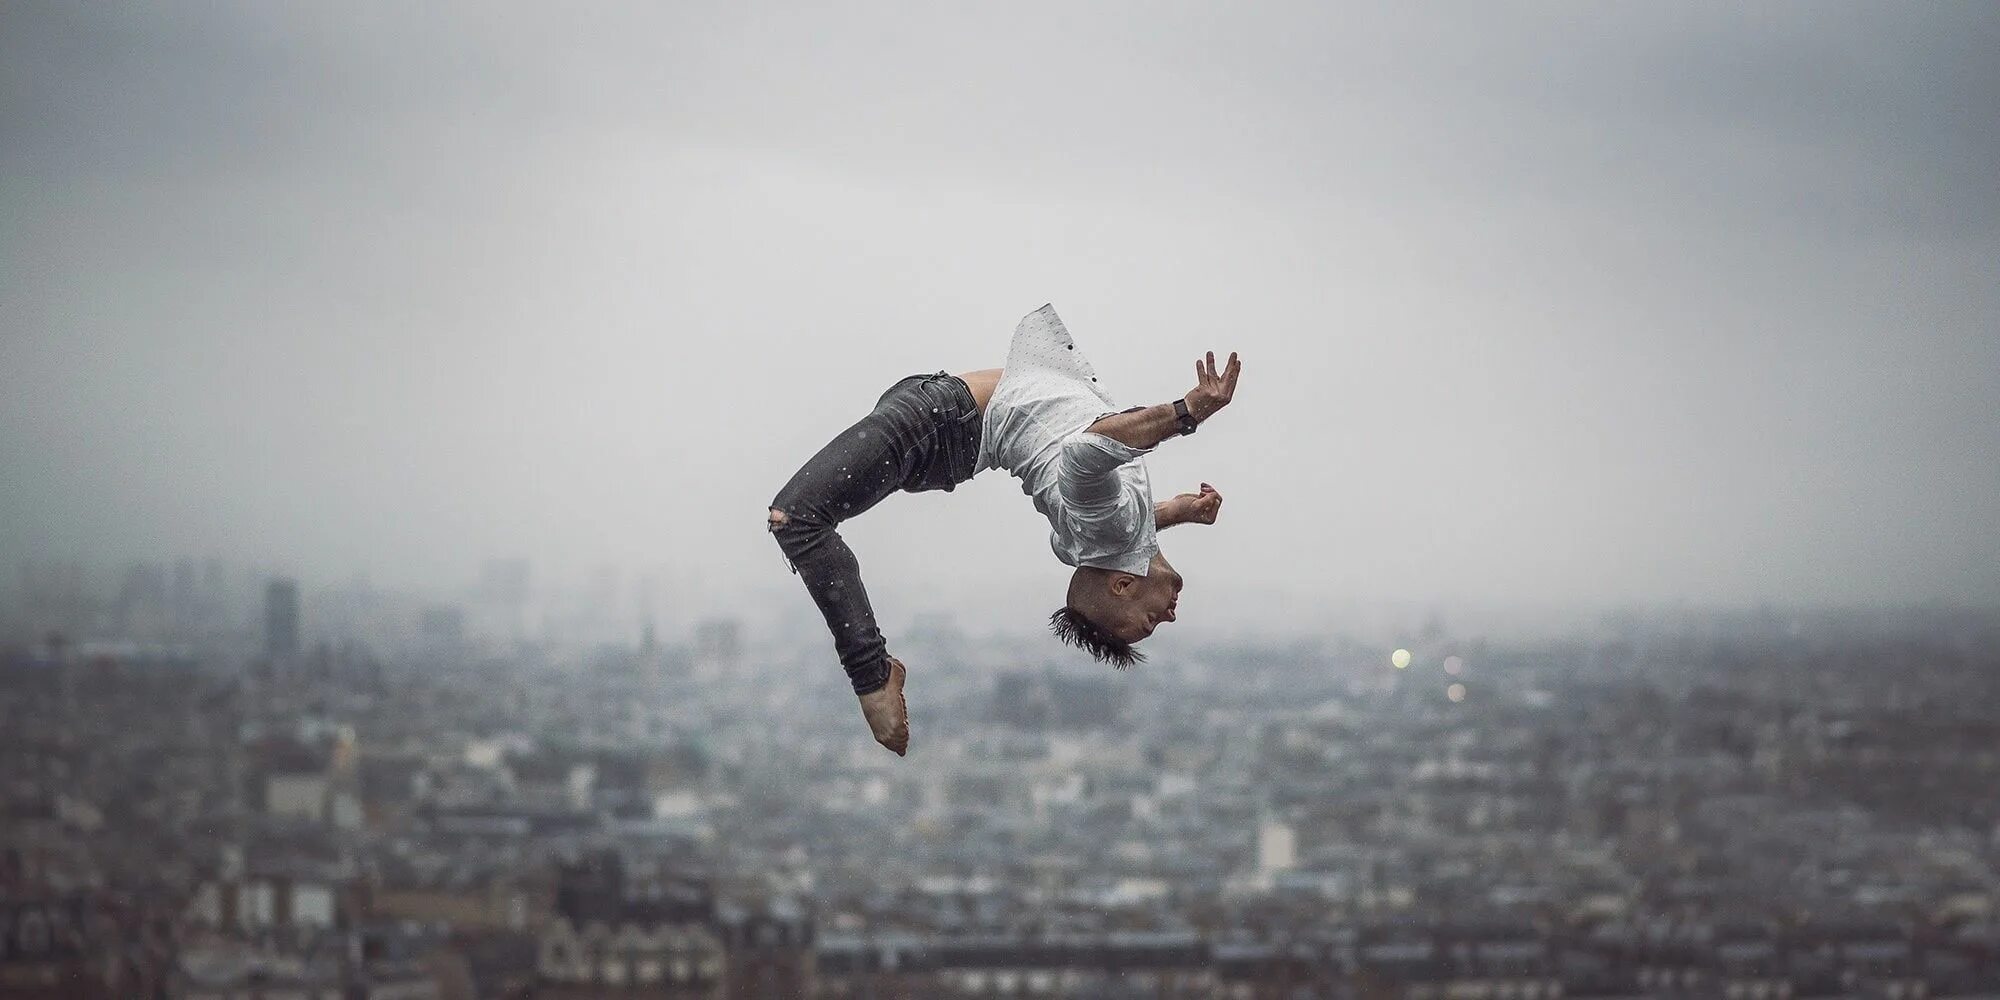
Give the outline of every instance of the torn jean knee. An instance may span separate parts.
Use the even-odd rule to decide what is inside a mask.
[[[781,529],[785,528],[792,518],[788,513],[774,506],[769,508],[767,516],[767,529],[770,534],[777,536]],[[779,539],[781,558],[794,575],[798,574],[798,567],[786,550],[784,542]]]

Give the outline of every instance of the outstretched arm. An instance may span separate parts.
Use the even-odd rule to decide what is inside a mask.
[[[1149,407],[1138,407],[1100,418],[1083,431],[1064,439],[1059,487],[1066,502],[1080,509],[1091,509],[1115,503],[1119,490],[1115,470],[1180,431],[1179,418],[1172,403]],[[1233,352],[1224,371],[1217,368],[1213,351],[1203,360],[1196,361],[1197,385],[1183,397],[1190,416],[1199,423],[1230,403],[1242,366]],[[1160,513],[1156,506],[1156,525]]]
[[[1175,525],[1185,523],[1214,524],[1218,517],[1222,499],[1221,494],[1206,482],[1200,484],[1200,493],[1183,493],[1154,504],[1156,531]]]
[[[1180,431],[1178,416],[1171,402],[1105,416],[1091,425],[1087,431],[1103,435],[1133,448],[1149,449]],[[1198,424],[1231,402],[1241,369],[1239,357],[1232,351],[1225,369],[1218,370],[1213,352],[1208,352],[1205,359],[1196,361],[1197,385],[1183,397],[1190,414]]]

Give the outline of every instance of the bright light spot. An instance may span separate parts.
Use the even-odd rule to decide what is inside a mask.
[[[1411,653],[1406,649],[1398,648],[1392,653],[1390,658],[1393,665],[1396,669],[1405,669],[1410,665],[1412,658]]]
[[[1461,674],[1463,670],[1464,662],[1461,657],[1456,655],[1446,656],[1443,662],[1443,668],[1446,673],[1453,676],[1457,676]]]
[[[1449,700],[1455,703],[1464,701],[1466,694],[1466,687],[1462,684],[1454,683],[1448,686],[1446,693]]]

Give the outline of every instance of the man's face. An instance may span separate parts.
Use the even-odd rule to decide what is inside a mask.
[[[1183,585],[1183,579],[1160,554],[1155,554],[1146,577],[1135,579],[1119,606],[1123,620],[1115,626],[1114,635],[1124,642],[1135,643],[1151,636],[1160,623],[1176,621],[1178,597]]]

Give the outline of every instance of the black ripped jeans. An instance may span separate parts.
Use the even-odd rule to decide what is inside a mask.
[[[878,399],[873,411],[829,442],[792,477],[769,506],[784,513],[785,521],[768,523],[793,571],[801,576],[832,634],[836,653],[858,696],[880,689],[888,678],[887,650],[860,577],[858,561],[835,528],[839,523],[864,512],[895,491],[950,490],[973,475],[981,438],[981,417],[969,386],[957,377],[943,372],[910,376],[897,382]]]

